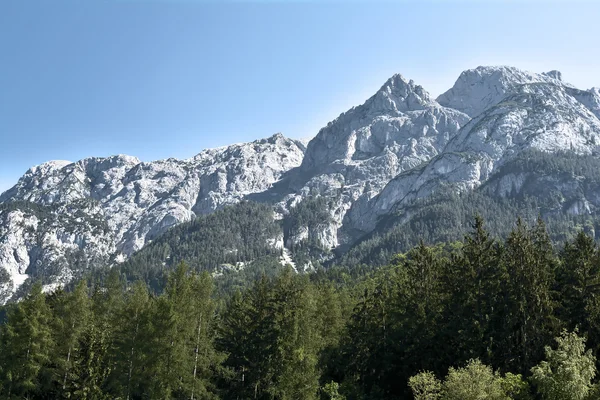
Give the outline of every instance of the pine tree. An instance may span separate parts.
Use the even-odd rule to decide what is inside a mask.
[[[316,299],[309,287],[306,277],[296,277],[290,268],[276,278],[274,284],[274,297],[276,308],[276,315],[275,328],[277,332],[277,351],[275,359],[278,365],[278,372],[271,392],[276,399],[289,400],[301,398],[308,400],[316,398],[319,388],[318,354],[321,349],[320,345],[321,341],[316,312]]]
[[[54,356],[54,379],[57,393],[63,398],[71,398],[78,383],[78,377],[74,372],[74,366],[81,360],[80,345],[86,330],[89,326],[91,317],[91,302],[88,295],[86,282],[81,281],[71,293],[63,293],[59,298],[58,304],[54,305],[54,339],[56,343],[56,350]]]
[[[98,284],[93,288],[94,292],[91,299],[92,303],[92,313],[90,322],[85,329],[79,342],[79,359],[73,367],[73,375],[77,377],[77,381],[72,384],[75,388],[74,393],[77,398],[94,400],[99,399],[107,399],[111,396],[106,392],[110,385],[108,379],[115,367],[115,360],[110,356],[115,350],[115,330],[120,322],[119,317],[124,304],[123,291],[124,286],[116,269],[112,269],[103,285]]]
[[[118,323],[115,328],[115,338],[114,351],[110,354],[113,361],[114,368],[111,372],[110,383],[110,390],[116,395],[122,395],[123,398],[128,399],[139,397],[143,394],[145,383],[151,378],[144,373],[146,360],[151,353],[151,349],[147,346],[150,339],[149,334],[150,318],[149,314],[152,304],[146,285],[138,280],[126,294],[124,306],[117,319]]]
[[[278,371],[274,362],[277,356],[277,332],[275,328],[276,317],[273,299],[274,295],[272,286],[268,278],[264,276],[245,292],[235,294],[230,301],[223,315],[219,338],[219,349],[228,355],[224,365],[233,371],[228,398],[237,399],[267,399],[271,398],[267,391],[272,386],[274,377]]]
[[[191,391],[191,400],[200,399],[216,398],[215,375],[218,371],[222,360],[222,355],[216,351],[214,342],[215,336],[215,323],[214,319],[215,305],[212,298],[213,290],[213,283],[209,274],[205,272],[200,275],[193,276],[192,289],[193,317],[195,322],[195,334],[190,338],[191,342],[189,347],[193,354],[193,370],[190,383]]]
[[[35,283],[26,298],[15,306],[10,308],[6,324],[2,326],[0,369],[3,395],[8,399],[31,398],[37,395],[41,386],[39,381],[40,375],[50,362],[50,358],[54,353],[54,343],[50,324],[52,316],[40,283]]]
[[[542,357],[544,344],[553,336],[555,324],[553,316],[554,308],[551,290],[553,283],[553,265],[551,249],[547,243],[547,237],[541,232],[544,227],[539,225],[532,231],[528,230],[520,218],[516,227],[507,238],[502,260],[503,268],[505,268],[506,284],[499,314],[503,318],[502,325],[498,326],[502,340],[495,355],[498,359],[498,364],[509,370],[525,373]]]
[[[459,251],[453,254],[451,261],[445,271],[444,285],[449,294],[447,314],[447,326],[446,341],[452,361],[461,363],[473,358],[480,358],[487,361],[494,345],[494,333],[491,326],[491,320],[495,303],[501,286],[499,266],[500,249],[484,228],[483,218],[477,215],[473,224],[471,234],[466,236]]]
[[[341,362],[344,366],[345,384],[352,387],[352,391],[358,392],[365,396],[368,394],[384,396],[389,389],[387,379],[389,374],[397,374],[398,371],[389,371],[394,368],[394,360],[400,358],[403,354],[394,352],[395,326],[394,319],[397,315],[398,284],[404,277],[400,278],[394,274],[390,273],[374,277],[365,283],[348,323],[347,334],[343,339],[341,346]],[[396,270],[392,272],[405,272]]]
[[[193,357],[188,347],[190,338],[194,335],[197,321],[193,317],[192,294],[192,281],[186,264],[180,263],[174,271],[169,275],[167,286],[164,293],[158,298],[151,319],[152,323],[151,330],[153,339],[150,345],[154,352],[148,359],[147,368],[152,380],[148,386],[148,396],[152,398],[167,398],[183,396],[189,391],[189,377],[192,372],[192,361]]]
[[[561,263],[557,274],[558,286],[558,291],[560,295],[561,305],[558,311],[559,315],[567,325],[569,329],[579,328],[582,332],[587,334],[590,347],[597,350],[600,345],[600,255],[592,238],[581,231],[572,242],[567,242],[561,254]]]

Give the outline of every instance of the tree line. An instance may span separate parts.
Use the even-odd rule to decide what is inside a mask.
[[[20,303],[8,305],[0,333],[0,399],[8,399],[348,399],[392,399],[443,400],[510,399],[577,400],[600,398],[595,378],[598,365],[596,358],[600,343],[600,252],[593,239],[582,232],[558,250],[552,245],[542,220],[530,226],[519,220],[504,241],[495,240],[486,230],[482,219],[477,217],[463,240],[430,246],[422,242],[406,252],[395,256],[385,268],[356,270],[338,267],[299,276],[290,269],[271,276],[263,275],[245,287],[238,286],[233,293],[216,292],[212,276],[181,263],[172,268],[162,291],[149,290],[147,282],[126,280],[116,268],[106,276],[83,280],[72,289],[44,293],[37,283]]]
[[[505,237],[513,230],[515,214],[533,223],[539,215],[543,216],[553,242],[561,245],[567,240],[572,240],[581,229],[594,236],[600,230],[598,213],[592,206],[590,210],[574,212],[568,208],[579,202],[584,205],[589,199],[597,198],[596,192],[600,181],[600,160],[594,155],[578,155],[571,152],[547,153],[535,150],[529,150],[518,155],[499,168],[485,183],[473,191],[459,194],[451,187],[442,187],[431,196],[416,200],[397,214],[392,213],[381,220],[375,230],[362,238],[334,262],[346,266],[366,265],[375,266],[385,265],[395,253],[404,252],[418,244],[420,240],[430,243],[446,242],[459,240],[468,230],[475,211],[486,219],[489,230],[499,237]],[[504,189],[504,193],[498,193],[496,188],[506,185],[505,178],[509,178],[509,190]],[[521,180],[518,189],[511,186],[510,179]]]

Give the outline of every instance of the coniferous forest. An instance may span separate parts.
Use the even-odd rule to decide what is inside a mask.
[[[308,274],[297,274],[290,268],[275,274],[265,274],[247,285],[220,291],[209,272],[197,272],[182,262],[171,267],[162,289],[145,281],[129,279],[116,268],[106,275],[94,275],[69,288],[43,294],[41,284],[32,285],[24,299],[2,309],[0,333],[0,398],[7,399],[391,399],[443,400],[516,399],[579,400],[600,398],[597,375],[600,344],[600,251],[592,239],[583,232],[561,246],[553,246],[542,220],[530,226],[519,219],[504,241],[495,239],[486,231],[484,221],[477,216],[463,240],[430,246],[422,242],[406,252],[394,256],[386,267],[346,269],[338,266]]]

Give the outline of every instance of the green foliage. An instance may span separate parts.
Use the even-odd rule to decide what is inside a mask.
[[[326,384],[325,384],[321,390],[328,400],[344,400],[347,398],[346,397],[340,394],[339,391],[339,384],[336,382],[332,381]]]
[[[450,366],[448,374],[443,384],[443,400],[509,400],[510,398],[506,392],[506,389],[501,376],[490,367],[483,364],[478,360],[470,360],[465,367],[456,369]]]
[[[504,376],[476,359],[468,361],[465,367],[459,368],[450,367],[444,381],[440,381],[432,372],[426,371],[411,377],[408,384],[412,391],[415,400],[491,400],[530,399],[529,385],[520,376],[508,373]]]
[[[323,196],[312,196],[305,198],[289,210],[289,213],[283,219],[283,224],[284,243],[286,243],[292,252],[294,260],[298,265],[304,265],[310,262],[314,263],[323,257],[328,255],[331,249],[325,249],[319,239],[314,233],[320,231],[331,222],[330,210],[334,199]],[[305,228],[308,232],[308,237],[299,242],[295,242],[294,237],[300,233]]]
[[[572,332],[563,331],[560,337],[556,338],[558,346],[556,350],[548,346],[545,348],[546,359],[532,369],[532,380],[544,400],[583,400],[588,398],[593,391],[592,380],[595,376],[597,371],[595,365],[596,359],[589,350],[585,351],[585,339]]]
[[[451,187],[441,189],[433,196],[415,201],[399,214],[387,216],[380,221],[375,231],[363,237],[335,262],[347,266],[366,265],[377,266],[386,265],[394,254],[406,251],[422,240],[428,243],[449,243],[458,240],[468,231],[474,214],[480,214],[488,223],[488,228],[495,238],[505,238],[512,230],[515,217],[520,215],[526,222],[533,222],[541,215],[546,223],[550,237],[554,243],[563,243],[567,240],[572,240],[578,232],[584,229],[589,232],[600,231],[599,216],[596,211],[575,215],[567,212],[568,208],[584,197],[594,198],[600,179],[600,159],[591,155],[577,155],[570,153],[551,154],[537,151],[528,151],[521,154],[506,164],[482,186],[472,192],[459,194]],[[511,174],[515,176],[527,176],[519,190],[497,193],[501,180]]]
[[[306,278],[293,275],[290,269],[273,280],[264,277],[245,293],[238,293],[231,299],[224,315],[218,348],[229,355],[224,364],[232,370],[234,378],[230,388],[230,397],[239,396],[243,398],[311,399],[317,397],[320,376],[318,366],[320,355],[334,335],[331,331],[335,326],[328,326],[330,316],[319,313],[320,308],[319,293]]]
[[[29,295],[17,305],[9,309],[7,321],[2,327],[0,347],[3,351],[0,360],[0,380],[2,387],[2,391],[8,399],[32,397],[40,393],[42,376],[45,374],[55,348],[55,344],[50,327],[51,312],[43,294],[41,285],[38,283],[33,286]]]
[[[442,394],[442,383],[430,370],[425,372],[422,372],[410,378],[408,384],[413,394],[415,400],[437,400],[441,398]]]
[[[583,232],[556,252],[541,220],[529,226],[519,219],[504,241],[492,238],[481,217],[477,217],[461,241],[432,245],[421,243],[393,257],[390,265],[378,269],[335,267],[310,274],[297,274],[290,268],[282,269],[276,259],[259,258],[239,272],[222,268],[217,279],[228,284],[219,288],[210,274],[180,263],[164,270],[166,280],[157,291],[153,282],[135,281],[118,267],[68,289],[44,295],[39,284],[32,285],[22,302],[5,306],[6,318],[0,329],[0,399],[244,399],[287,400],[306,399],[399,400],[413,397],[420,400],[487,399],[598,399],[595,352],[600,334],[597,305],[599,249]],[[563,328],[579,327],[582,336],[565,332],[558,338],[558,349],[548,347]],[[592,349],[585,351],[585,336]]]
[[[279,256],[281,252],[268,243],[281,233],[280,225],[274,220],[272,208],[266,205],[249,202],[242,202],[233,206],[226,207],[211,214],[201,216],[190,222],[177,225],[158,237],[120,266],[121,273],[125,275],[129,281],[142,280],[148,283],[153,290],[159,292],[164,288],[165,274],[184,260],[195,272],[214,271],[224,264],[234,265],[239,262],[249,262],[269,256]]]
[[[311,196],[304,199],[289,210],[289,214],[285,217],[283,225],[284,231],[284,239],[288,239],[292,235],[296,233],[301,228],[305,227],[311,229],[318,228],[324,226],[330,221],[331,217],[329,211],[329,203],[331,200],[324,196]]]

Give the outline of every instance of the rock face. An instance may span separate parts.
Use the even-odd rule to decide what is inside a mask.
[[[569,85],[562,82],[562,74],[558,71],[551,71],[546,73],[538,74],[520,70],[516,68],[504,66],[498,67],[488,67],[480,66],[480,67],[462,72],[453,87],[436,99],[441,105],[462,111],[471,117],[475,117],[499,102],[508,94],[519,85],[533,83],[552,83],[558,85]]]
[[[509,67],[479,67],[462,73],[451,89],[434,99],[420,85],[395,74],[365,103],[342,114],[319,131],[308,145],[276,135],[267,139],[204,151],[191,159],[144,162],[129,156],[85,159],[77,162],[53,161],[30,169],[14,187],[0,196],[0,273],[0,302],[4,293],[13,293],[29,274],[46,273],[48,285],[64,281],[96,260],[109,264],[124,259],[172,226],[245,198],[272,203],[281,219],[302,204],[310,211],[312,202],[306,200],[324,195],[328,217],[306,226],[299,222],[286,235],[286,247],[308,240],[320,242],[326,248],[342,248],[374,229],[379,221],[391,213],[408,213],[410,205],[443,189],[464,192],[480,187],[487,182],[489,192],[502,198],[534,186],[537,194],[546,183],[570,199],[565,213],[585,213],[600,204],[600,190],[586,186],[585,197],[565,178],[534,176],[523,171],[499,177],[498,170],[524,152],[533,151],[548,153],[567,152],[595,157],[600,145],[600,89],[580,90],[564,82],[559,71],[536,74]]]
[[[50,207],[41,207],[23,203],[14,203],[0,210],[0,264],[6,273],[0,285],[0,301],[6,300],[23,284],[32,272],[46,284],[46,289],[52,289],[58,285],[67,283],[75,276],[79,276],[84,272],[97,265],[108,265],[111,257],[116,251],[113,235],[104,219],[104,213],[98,203],[90,200],[79,200],[71,203],[64,203]]]
[[[301,167],[294,172],[286,189],[290,191],[279,204],[282,213],[312,193],[328,196],[337,199],[331,209],[331,222],[321,232],[305,233],[310,236],[320,235],[324,247],[333,248],[353,240],[352,236],[339,236],[345,215],[355,201],[361,197],[372,198],[394,177],[400,173],[420,165],[440,153],[449,141],[470,118],[464,113],[441,106],[421,87],[397,74],[388,80],[377,93],[360,106],[351,109],[323,128],[309,143]]]
[[[415,200],[429,196],[442,186],[450,186],[460,192],[471,190],[481,185],[505,163],[523,151],[536,150],[547,152],[571,151],[576,154],[595,154],[600,144],[600,121],[590,108],[573,96],[571,87],[554,82],[542,83],[538,82],[516,85],[499,101],[468,122],[447,145],[443,152],[422,167],[413,169],[392,179],[376,198],[356,203],[345,222],[349,227],[364,232],[372,230],[380,217],[391,212],[398,212]]]
[[[0,211],[0,266],[10,273],[13,291],[33,271],[40,266],[53,265],[53,282],[68,273],[57,266],[67,251],[81,251],[86,254],[96,253],[107,259],[123,259],[172,226],[189,220],[199,214],[208,213],[226,205],[236,203],[248,194],[266,190],[285,172],[301,164],[305,148],[302,143],[277,134],[267,139],[203,151],[191,159],[183,160],[170,159],[151,162],[140,162],[137,158],[122,155],[105,158],[89,158],[73,163],[66,161],[52,161],[29,169],[15,186],[0,196],[0,205],[12,205]],[[102,235],[98,236],[91,219],[103,222],[106,228]],[[26,204],[34,204],[42,208],[43,215],[35,215]]]

